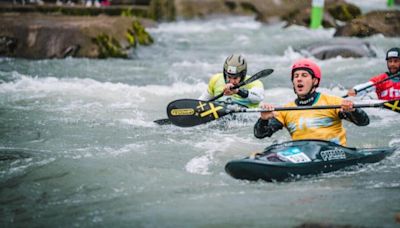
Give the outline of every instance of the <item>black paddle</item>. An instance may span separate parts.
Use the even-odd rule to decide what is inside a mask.
[[[363,91],[373,86],[375,86],[389,80],[393,78],[398,77],[400,76],[400,72],[397,73],[392,75],[387,78],[383,79],[384,80],[378,81],[378,82],[365,87],[366,88],[363,88],[359,90],[355,90],[356,94],[359,92]],[[346,98],[349,97],[347,94],[343,96],[342,97],[342,98]]]
[[[273,73],[274,70],[272,69],[265,69],[263,70],[262,70],[253,75],[249,78],[248,79],[241,82],[237,85],[233,87],[232,88],[232,89],[236,89],[248,84],[259,79],[267,76]],[[169,120],[171,119],[159,119],[154,121],[152,121],[160,125],[165,125],[173,123]],[[216,100],[223,96],[223,93],[220,94],[210,99],[209,102],[215,101]]]
[[[270,111],[272,111],[258,108],[253,109],[230,106],[222,103],[214,102],[209,102],[193,99],[180,99],[182,100],[177,100],[170,103],[167,108],[167,113],[170,121],[175,125],[182,127],[190,127],[206,123],[220,118],[226,115],[234,113],[244,113]],[[379,107],[391,110],[400,113],[400,107],[399,100],[395,100],[377,103],[363,104],[355,104],[353,108],[370,108]],[[337,109],[342,107],[339,105],[325,105],[323,106],[313,106],[279,107],[275,107],[273,111],[285,111],[304,110],[327,109]]]

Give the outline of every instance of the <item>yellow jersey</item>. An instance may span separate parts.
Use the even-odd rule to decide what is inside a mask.
[[[285,111],[281,111],[277,112],[277,116],[275,118],[287,128],[293,140],[308,139],[318,139],[332,141],[345,146],[347,142],[346,137],[346,131],[342,125],[342,122],[339,116],[340,109],[325,109],[321,110],[307,110]],[[313,105],[313,106],[328,105],[341,105],[343,98],[319,93],[319,94]],[[285,107],[293,107],[297,106],[293,101],[285,105]]]

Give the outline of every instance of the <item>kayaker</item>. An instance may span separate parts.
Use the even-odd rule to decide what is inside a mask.
[[[277,131],[284,127],[287,128],[293,140],[308,139],[317,139],[331,141],[341,145],[346,145],[346,133],[341,120],[345,119],[354,123],[359,126],[364,126],[369,124],[369,117],[364,111],[358,108],[353,108],[353,102],[339,97],[317,92],[316,90],[320,83],[321,79],[321,71],[319,65],[308,59],[302,59],[295,62],[292,67],[291,76],[294,91],[297,97],[294,102],[290,102],[284,106],[288,107],[303,106],[336,105],[341,105],[341,109],[305,110],[270,112],[272,111],[261,112],[261,115],[254,127],[254,133],[255,137],[260,138],[269,137]],[[272,110],[273,106],[269,104],[261,103],[260,107],[268,110]]]
[[[396,77],[386,80],[392,75],[400,72],[400,48],[394,47],[387,51],[386,56],[386,60],[388,72],[382,73],[378,75],[373,77],[366,83],[360,84],[354,87],[348,91],[347,96],[353,96],[364,95],[370,92],[375,92],[380,100],[389,100],[400,99],[400,77]],[[371,88],[363,89],[369,86]],[[380,82],[384,80],[385,80],[384,82]]]
[[[242,88],[236,89],[230,89],[234,86],[238,84],[249,77],[246,73],[247,73],[247,63],[245,59],[242,55],[234,54],[227,57],[224,63],[223,69],[223,73],[218,73],[212,76],[209,81],[207,90],[203,92],[199,99],[205,101],[209,100],[223,92],[224,96],[217,100],[221,101],[237,104],[251,108],[258,107],[259,103],[264,99],[264,88],[263,83],[259,80],[257,80],[241,87]]]

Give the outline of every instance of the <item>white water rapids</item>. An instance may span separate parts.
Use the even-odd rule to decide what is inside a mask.
[[[99,60],[69,58],[61,60],[32,60],[0,58],[0,226],[5,227],[209,227],[291,227],[310,222],[373,227],[397,227],[395,217],[400,211],[400,151],[379,163],[283,183],[251,182],[236,180],[225,174],[224,165],[230,160],[244,157],[277,141],[290,140],[287,131],[280,131],[271,138],[260,140],[253,137],[253,126],[259,114],[248,114],[247,122],[233,121],[223,126],[213,123],[191,128],[155,125],[152,120],[166,118],[165,108],[170,101],[182,98],[197,98],[207,85],[207,81],[212,74],[221,71],[224,59],[231,53],[241,53],[247,58],[250,75],[264,68],[274,68],[274,73],[264,79],[266,101],[280,106],[294,98],[289,79],[290,64],[302,56],[294,50],[314,43],[333,39],[334,29],[315,30],[294,26],[283,30],[283,23],[265,26],[249,17],[225,17],[221,18],[163,23],[149,31],[155,39],[155,44],[149,47],[140,47],[130,60],[113,59]],[[342,96],[346,89],[386,70],[384,57],[387,49],[400,44],[399,39],[376,35],[362,40],[370,43],[378,56],[369,58],[337,58],[316,62],[322,67],[323,75],[320,91]],[[359,147],[400,146],[399,114],[381,109],[366,109],[372,123],[362,128],[346,122],[349,145]]]

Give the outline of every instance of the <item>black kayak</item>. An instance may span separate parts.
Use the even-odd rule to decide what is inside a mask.
[[[296,140],[272,145],[266,148],[263,152],[254,154],[245,158],[228,162],[225,167],[225,171],[234,178],[256,181],[261,179],[267,181],[282,181],[286,179],[300,176],[331,172],[353,165],[378,162],[387,156],[392,154],[397,148],[392,147],[376,148],[366,148],[360,149],[341,146],[335,143],[321,140]]]

